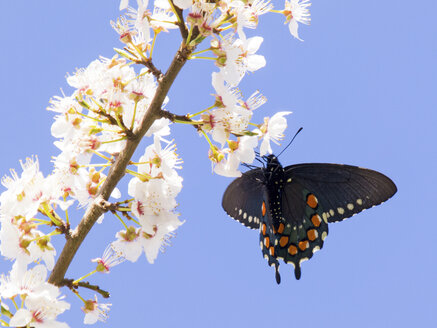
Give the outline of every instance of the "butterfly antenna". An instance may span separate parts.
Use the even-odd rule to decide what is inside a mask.
[[[288,144],[276,157],[278,158],[291,144],[296,137],[303,129],[301,126],[292,139]]]
[[[242,166],[247,167],[245,168],[251,169],[258,168],[256,166],[245,163],[242,163]]]
[[[264,167],[265,163],[258,158],[256,156],[255,160],[256,160],[262,164]]]

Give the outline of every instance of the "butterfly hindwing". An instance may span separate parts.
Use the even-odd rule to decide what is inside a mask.
[[[262,169],[258,168],[246,172],[240,177],[234,180],[227,188],[223,196],[222,205],[228,215],[250,228],[255,229],[259,229],[262,215],[262,205],[264,198],[268,197],[266,187],[264,183],[264,175]]]
[[[277,250],[277,256],[285,262],[290,263],[294,266],[296,279],[300,279],[301,271],[300,267],[301,263],[311,258],[316,251],[320,250],[323,246],[324,240],[328,234],[328,222],[322,219],[323,208],[317,202],[316,196],[299,183],[288,179],[285,184],[282,196],[282,211],[285,222],[280,224],[276,232],[276,237],[278,241]]]
[[[337,164],[331,164],[316,163],[312,164],[304,164],[292,165],[285,168],[285,174],[287,178],[305,187],[308,190],[315,194],[323,210],[322,217],[325,218],[330,222],[335,222],[340,221],[364,210],[382,203],[391,197],[396,193],[397,189],[394,183],[387,177],[379,172],[354,166]],[[289,194],[295,193],[293,182],[285,185],[285,194]],[[289,219],[294,220],[293,214],[290,214]]]

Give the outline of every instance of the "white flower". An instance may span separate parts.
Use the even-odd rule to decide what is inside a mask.
[[[111,268],[115,266],[124,262],[125,260],[124,255],[119,252],[118,252],[113,248],[111,244],[107,246],[105,250],[102,258],[97,258],[90,261],[98,263],[97,266],[96,270],[99,272],[105,273],[109,273]]]
[[[177,23],[178,24],[176,15],[170,10],[161,7],[157,5],[156,1],[155,0],[155,5],[152,16],[151,17],[152,19],[150,23],[151,25],[154,30],[161,30],[166,32],[170,29],[177,29],[178,27]],[[167,0],[165,2],[168,4]]]
[[[34,328],[67,328],[69,327],[66,323],[57,321],[54,319],[47,316],[43,311],[37,307],[31,310],[25,309],[19,309],[11,319],[9,323],[10,327],[26,327],[29,325]],[[31,301],[27,301],[28,304]]]
[[[278,141],[283,139],[284,135],[282,134],[287,127],[287,121],[284,116],[291,114],[291,112],[283,112],[279,112],[275,114],[270,118],[266,118],[264,123],[259,130],[253,131],[263,136],[263,140],[260,147],[260,156],[263,156],[268,153],[272,153],[271,145],[270,144],[270,140],[279,145]]]
[[[240,163],[238,159],[234,156],[230,156],[230,154],[228,154],[228,158],[221,161],[214,167],[214,172],[220,175],[227,177],[240,177],[241,173],[238,169],[238,167]]]
[[[20,308],[10,320],[9,325],[15,327],[24,327],[28,325],[37,328],[68,328],[69,326],[65,323],[56,321],[56,316],[70,308],[70,304],[54,299],[49,299],[44,295],[38,296],[27,296],[24,302],[27,308]]]
[[[214,170],[217,174],[229,177],[237,177],[241,176],[241,172],[238,169],[240,162],[248,163],[248,164],[252,163],[255,158],[255,153],[254,149],[258,143],[258,136],[243,136],[237,141],[229,141],[230,148],[228,151],[228,155],[226,160],[222,160],[215,166]]]
[[[226,83],[222,73],[212,72],[212,83],[217,93],[215,96],[216,99],[215,104],[216,109],[201,115],[204,131],[209,132],[214,140],[220,143],[222,147],[229,138],[230,134],[239,135],[244,135],[247,129],[254,110],[266,102],[266,98],[257,92],[251,95],[247,101],[243,101],[240,97],[240,92],[237,88],[233,88]],[[236,169],[235,165],[225,161],[218,166],[217,170],[224,169],[223,165],[227,165],[229,171],[229,165]]]
[[[121,0],[119,8],[120,11],[125,9],[127,8],[129,4],[129,0]]]
[[[42,236],[38,241],[30,244],[28,249],[30,253],[34,259],[42,259],[44,262],[48,270],[52,270],[54,266],[55,262],[56,249],[54,247],[48,240],[49,239]]]
[[[148,0],[142,1],[144,0],[137,0],[138,9],[130,8],[129,9],[128,17],[129,16],[134,19],[134,27],[137,32],[141,34],[142,41],[145,43],[149,43],[151,41],[150,32],[149,13],[147,8],[148,6]]]
[[[240,43],[240,47],[242,50],[241,59],[245,69],[251,72],[253,72],[265,66],[266,62],[264,56],[255,54],[258,50],[260,46],[263,41],[262,37],[257,36],[245,40]]]
[[[140,229],[135,229],[137,228],[131,226],[126,230],[117,232],[116,234],[117,240],[111,243],[112,247],[118,252],[121,253],[125,259],[132,262],[136,262],[143,250],[140,238]]]
[[[47,269],[42,265],[38,265],[27,271],[27,266],[17,261],[14,263],[13,267],[8,276],[2,275],[0,279],[0,294],[5,298],[11,298],[17,295],[27,295],[44,293],[47,288],[51,289],[56,287],[46,283]]]
[[[225,36],[221,42],[219,42],[217,46],[220,51],[216,51],[225,54],[224,59],[220,57],[223,62],[220,62],[220,71],[223,76],[224,80],[232,86],[237,86],[241,80],[244,74],[241,70],[240,58],[241,50],[238,45],[233,39],[233,35],[231,34]]]
[[[173,236],[172,232],[178,228],[182,223],[178,218],[177,214],[168,211],[165,215],[163,212],[160,216],[150,216],[143,220],[142,221],[143,228],[141,235],[141,242],[143,246],[147,259],[149,263],[153,264],[160,250],[163,251],[165,246],[169,246],[169,239]],[[145,229],[146,225],[153,228],[151,230]]]
[[[239,98],[238,94],[239,90],[235,88],[231,88],[230,84],[226,84],[225,74],[216,72],[212,72],[212,84],[217,94],[216,93],[217,102],[221,103],[222,107],[227,107],[231,109],[236,106]]]
[[[89,300],[85,301],[84,307],[82,307],[82,309],[85,313],[84,322],[86,324],[93,324],[99,321],[105,322],[108,316],[109,308],[112,304],[100,303],[98,303],[97,298],[96,294],[94,300]]]
[[[136,261],[143,249],[149,262],[153,263],[157,256],[159,250],[163,249],[172,233],[178,226],[182,224],[174,210],[177,205],[175,198],[182,188],[182,179],[177,173],[176,169],[180,168],[181,161],[175,151],[175,146],[169,142],[166,147],[162,149],[159,135],[155,134],[154,144],[147,147],[144,155],[139,159],[138,172],[128,183],[128,193],[136,199],[129,204],[133,215],[138,218],[141,228],[137,230],[131,227],[126,231],[117,233],[117,241],[113,242],[113,247],[131,261]]]
[[[237,31],[240,38],[244,40],[247,38],[243,30],[244,27],[255,29],[258,24],[258,17],[263,14],[268,12],[273,8],[273,4],[270,3],[270,0],[255,0],[249,5],[245,4],[241,1],[231,1],[230,6],[235,8],[233,13],[237,19],[236,26],[237,24]]]
[[[10,320],[10,326],[19,327],[23,327],[28,325],[38,328],[50,328],[57,327],[61,328],[68,327],[65,323],[57,322],[55,318],[66,310],[70,308],[70,304],[64,301],[60,300],[60,295],[59,288],[46,282],[47,272],[44,266],[40,265],[36,266],[32,269],[26,271],[26,266],[15,263],[10,273],[9,277],[2,276],[0,280],[0,291],[3,297],[12,297],[19,294],[24,300],[24,308],[20,308]]]
[[[162,139],[162,136],[166,136],[170,134],[170,129],[169,124],[171,123],[169,119],[165,118],[162,118],[155,120],[152,125],[146,133],[145,136],[148,137],[152,136],[154,134],[160,136]]]
[[[33,158],[27,158],[25,162],[20,161],[23,171],[20,177],[14,170],[11,170],[11,177],[7,176],[3,177],[1,181],[3,185],[8,189],[0,195],[0,207],[2,216],[13,217],[17,216],[30,217],[36,215],[39,206],[43,198],[43,192],[44,178],[42,174],[39,170],[39,163],[37,157]]]
[[[171,185],[162,179],[153,179],[147,182],[142,182],[135,178],[129,182],[128,191],[129,195],[133,196],[135,200],[132,204],[132,208],[133,214],[141,220],[150,216],[159,215],[164,214],[174,209],[177,204],[175,198],[181,189],[181,185]]]
[[[7,258],[16,260],[24,264],[28,264],[34,261],[43,260],[49,270],[53,269],[54,263],[54,257],[56,254],[56,250],[50,242],[50,238],[43,235],[43,233],[36,229],[33,221],[21,217],[8,220],[3,217],[1,221],[0,238],[0,251],[3,256]]]
[[[311,5],[310,0],[286,0],[285,3],[284,15],[286,16],[286,23],[289,23],[289,29],[291,34],[300,41],[304,41],[298,36],[298,23],[302,23],[308,25],[309,25],[311,20],[310,17],[310,13],[308,7],[312,6]]]
[[[187,9],[191,7],[193,2],[193,0],[174,0],[174,4],[181,9]]]
[[[35,260],[27,249],[29,242],[27,242],[28,238],[24,239],[21,235],[19,228],[14,224],[8,220],[2,219],[1,223],[0,236],[1,243],[0,244],[0,251],[3,256],[9,259],[15,259],[26,264],[30,263]]]
[[[214,51],[222,56],[224,51],[225,55],[225,60],[219,58],[224,62],[220,65],[220,71],[223,76],[224,80],[232,86],[237,86],[246,73],[248,71],[253,72],[265,66],[266,62],[264,56],[255,54],[263,41],[263,37],[256,36],[248,39],[244,38],[233,40],[232,35],[228,35],[219,43],[215,42],[216,46],[223,52],[216,50]]]

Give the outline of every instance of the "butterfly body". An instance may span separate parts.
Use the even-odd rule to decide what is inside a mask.
[[[321,249],[328,232],[328,223],[342,220],[366,209],[379,204],[391,197],[397,190],[393,182],[386,176],[378,172],[353,166],[336,164],[301,164],[282,167],[275,155],[271,155],[263,158],[267,161],[265,167],[250,170],[232,182],[228,187],[223,196],[222,206],[229,215],[246,226],[260,231],[260,244],[263,255],[267,260],[270,266],[275,266],[277,283],[280,284],[279,265],[279,260],[292,264],[295,269],[295,275],[298,280],[301,275],[301,263],[311,258],[315,252]]]

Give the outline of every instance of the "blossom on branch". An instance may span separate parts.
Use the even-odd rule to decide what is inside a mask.
[[[193,127],[208,143],[208,155],[215,173],[225,176],[240,177],[240,164],[251,164],[255,158],[272,152],[271,142],[277,143],[283,139],[289,112],[278,112],[260,124],[252,122],[254,111],[267,101],[257,90],[247,99],[238,87],[245,76],[266,66],[265,57],[257,53],[264,39],[260,36],[246,37],[245,28],[256,29],[260,16],[269,12],[284,14],[292,35],[299,40],[298,23],[310,24],[309,0],[285,0],[284,10],[274,10],[271,0],[154,0],[135,0],[137,8],[129,7],[129,0],[120,0],[120,10],[127,9],[125,15],[110,23],[118,34],[123,47],[111,58],[100,57],[68,77],[66,82],[74,89],[72,94],[52,97],[49,110],[56,113],[51,129],[59,152],[52,157],[54,171],[46,177],[40,172],[38,160],[32,157],[21,164],[23,171],[21,176],[14,171],[1,182],[7,188],[0,196],[0,254],[15,262],[9,274],[0,276],[0,296],[16,303],[16,297],[22,302],[13,314],[9,309],[10,326],[51,327],[65,328],[67,324],[57,321],[57,317],[71,306],[60,297],[59,288],[47,282],[47,269],[52,271],[50,281],[60,286],[66,283],[65,274],[72,258],[92,225],[102,221],[104,212],[122,222],[124,228],[116,234],[116,239],[107,248],[102,258],[95,259],[97,271],[109,273],[110,268],[126,260],[134,262],[144,253],[151,264],[168,245],[176,230],[185,222],[179,219],[177,196],[181,190],[183,180],[179,173],[182,163],[172,139],[168,137],[171,123],[183,123]],[[196,59],[213,61],[220,72],[212,72],[212,85],[215,91],[213,104],[191,115],[167,112],[168,93],[178,73],[187,61]],[[181,34],[182,41],[168,69],[156,67],[155,50],[159,33],[175,29]],[[86,300],[79,295],[78,287],[86,287],[103,292],[97,285],[77,284],[69,287],[84,301],[85,324],[106,320],[110,304],[97,303],[97,298]],[[56,250],[51,238],[62,233],[67,241],[55,266]],[[137,161],[131,158],[142,137],[151,138],[144,152]],[[125,174],[131,176],[127,189],[128,198],[115,186]],[[70,212],[74,204],[86,214],[77,216]],[[198,50],[203,42],[211,45]]]
[[[85,324],[93,324],[99,321],[105,322],[108,317],[109,307],[113,304],[103,303],[98,303],[97,297],[96,294],[94,300],[91,299],[84,302],[84,307],[82,307],[82,311],[83,310],[85,314],[84,321]]]
[[[59,288],[46,282],[47,272],[44,266],[40,265],[36,266],[28,271],[26,266],[20,265],[16,263],[11,271],[9,276],[0,278],[0,293],[3,298],[13,298],[18,295],[24,300],[22,308],[18,309],[8,324],[14,327],[23,327],[28,325],[32,327],[43,328],[58,327],[63,328],[69,325],[55,320],[57,316],[70,308],[70,304],[61,300]]]
[[[284,15],[286,16],[286,23],[288,23],[290,32],[294,37],[301,41],[303,41],[298,34],[298,23],[309,25],[311,20],[309,11],[308,7],[312,6],[311,5],[310,0],[286,0],[285,3]]]

